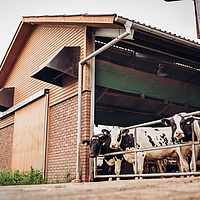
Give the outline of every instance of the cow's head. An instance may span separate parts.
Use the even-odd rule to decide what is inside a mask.
[[[120,146],[122,150],[126,150],[128,148],[134,147],[134,139],[133,134],[129,134],[128,132],[129,132],[128,128],[127,131],[126,131],[122,134],[122,138],[121,145]]]
[[[184,138],[187,131],[186,130],[188,126],[191,126],[192,122],[193,124],[194,118],[191,117],[187,118],[186,119],[179,114],[177,114],[173,116],[170,120],[165,118],[164,118],[160,121],[164,124],[163,125],[167,126],[171,126],[172,130],[172,141],[175,142],[173,141],[178,141],[182,138]]]
[[[122,139],[122,135],[129,131],[128,129],[125,129],[121,131],[120,127],[116,126],[114,126],[110,133],[111,140],[110,147],[112,149],[119,149],[121,144]]]
[[[102,153],[105,153],[107,148],[109,148],[110,142],[109,131],[105,129],[103,129],[102,132],[102,134],[92,136],[91,140],[86,140],[82,141],[83,144],[87,146],[90,145],[90,157],[93,158],[97,157],[99,153],[100,154],[101,152],[103,147],[105,152]]]

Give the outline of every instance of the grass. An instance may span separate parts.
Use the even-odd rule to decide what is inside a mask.
[[[44,184],[63,183],[67,183],[71,182],[72,178],[70,176],[70,172],[67,171],[63,176],[63,180],[59,180],[57,177],[56,181],[52,181],[54,180],[51,178],[48,180],[46,180],[48,179],[43,177],[43,172],[40,170],[35,170],[31,165],[31,170],[29,171],[21,172],[20,174],[19,170],[15,170],[13,173],[11,170],[4,170],[6,169],[0,170],[0,186],[11,185],[27,185],[40,184]]]

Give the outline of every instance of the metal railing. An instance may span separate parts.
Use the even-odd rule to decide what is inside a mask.
[[[154,121],[140,124],[128,127],[125,128],[130,129],[134,129],[134,144],[135,148],[130,150],[123,151],[111,153],[109,153],[103,154],[98,156],[100,157],[111,156],[130,153],[134,153],[135,155],[135,174],[130,174],[110,175],[97,175],[97,158],[95,158],[94,167],[94,178],[117,178],[146,177],[160,177],[179,176],[198,175],[200,175],[200,172],[196,172],[196,164],[195,147],[196,145],[200,145],[200,141],[196,142],[194,140],[194,128],[192,128],[192,142],[189,142],[181,144],[170,145],[166,146],[154,147],[137,149],[136,146],[137,148],[136,142],[137,144],[136,128],[149,126],[161,123],[161,120],[156,120]],[[180,172],[168,173],[170,172],[162,173],[138,174],[137,171],[137,152],[142,152],[146,151],[159,150],[171,148],[175,148],[182,147],[185,146],[192,146],[192,157],[194,159],[190,162],[193,162],[193,172]],[[200,111],[196,111],[194,112],[182,114],[183,117],[187,117],[192,116],[196,119],[200,119],[199,117],[195,117],[194,115],[199,115]],[[169,119],[172,117],[168,118]]]

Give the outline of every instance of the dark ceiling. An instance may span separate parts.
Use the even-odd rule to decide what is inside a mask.
[[[167,74],[166,78],[194,84],[195,85],[200,86],[200,58],[195,56],[189,51],[183,48],[183,52],[180,52],[181,47],[173,48],[171,57],[166,48],[162,48],[163,44],[157,45],[157,49],[153,48],[153,45],[148,44],[143,47],[136,38],[133,42],[121,42],[101,53],[95,58],[126,67],[152,74],[157,74],[158,66],[162,66]],[[163,118],[161,117],[169,117],[177,113],[184,112],[190,112],[199,110],[199,108],[192,107],[187,104],[179,104],[175,102],[171,102],[166,99],[156,99],[143,95],[138,95],[102,87],[96,85],[96,111],[95,124],[101,124],[127,126]],[[111,39],[105,38],[100,38],[96,38],[96,49],[100,48],[103,44],[108,42]],[[182,59],[180,58],[187,52],[189,54]]]

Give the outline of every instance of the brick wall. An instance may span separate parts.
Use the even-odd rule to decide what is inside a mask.
[[[0,169],[7,169],[11,170],[12,158],[12,152],[13,138],[14,124],[13,124],[1,129],[0,130]]]
[[[86,139],[90,140],[90,92],[84,92],[82,96],[82,116],[81,114],[82,122],[82,128],[81,141],[85,140]],[[81,145],[81,167],[82,181],[89,181],[89,147],[84,145]]]
[[[76,174],[76,160],[77,138],[77,129],[78,95],[71,98],[50,108],[49,127],[48,147],[47,166],[47,177],[49,178],[58,179],[62,180],[65,171],[70,171],[70,175],[75,178]],[[81,139],[89,139],[90,129],[89,130],[90,114],[90,92],[87,91],[82,94],[82,133]],[[81,146],[81,175],[82,181],[88,181],[89,171],[89,148]]]

